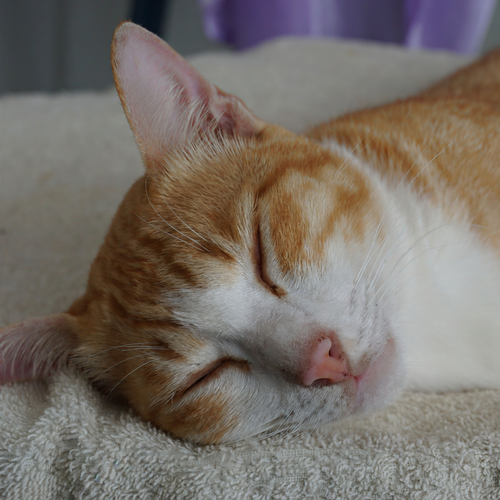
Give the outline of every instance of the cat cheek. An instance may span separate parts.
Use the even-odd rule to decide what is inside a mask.
[[[248,374],[249,368],[246,362],[228,359],[221,362],[216,369],[190,387],[178,390],[176,395],[165,404],[156,407],[153,414],[149,414],[147,419],[152,421],[164,430],[179,438],[183,438],[203,444],[218,444],[229,439],[245,420],[244,416],[241,412],[241,405],[237,403],[248,380]]]
[[[172,407],[168,404],[154,410],[148,417],[154,424],[178,438],[183,438],[209,445],[221,443],[226,437],[238,424],[239,420],[237,413],[226,395],[222,391],[214,392],[203,391],[203,393],[184,397]]]

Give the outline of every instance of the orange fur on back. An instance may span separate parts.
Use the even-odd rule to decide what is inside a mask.
[[[451,212],[462,211],[470,217],[478,232],[498,248],[500,244],[500,171],[498,167],[500,155],[500,142],[498,138],[500,111],[500,50],[496,50],[472,65],[461,70],[429,89],[414,97],[376,108],[351,114],[318,126],[309,132],[308,136],[317,141],[335,140],[349,148],[355,149],[356,154],[366,160],[386,178],[397,184],[404,179],[417,193],[423,193]]]

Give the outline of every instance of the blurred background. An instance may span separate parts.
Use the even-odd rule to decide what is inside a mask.
[[[183,56],[214,50],[244,50],[276,36],[288,35],[370,40],[400,44],[415,49],[444,49],[466,54],[478,54],[500,45],[500,6],[496,0],[0,0],[0,93],[72,90],[96,90],[110,87],[113,83],[109,59],[111,41],[114,29],[123,20],[132,20],[158,34]]]

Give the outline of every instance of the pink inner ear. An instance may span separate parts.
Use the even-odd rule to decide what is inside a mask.
[[[67,314],[55,315],[37,318],[6,327],[0,330],[0,383],[45,377],[67,362],[68,358],[76,344],[76,320]]]
[[[187,62],[159,38],[133,23],[123,23],[116,31],[113,46],[112,56],[116,85],[126,113],[142,152],[148,156],[164,155],[172,146],[182,146],[200,130],[206,129],[214,120],[220,122],[224,131],[230,134],[250,133],[260,128],[261,124],[238,99],[231,95],[223,93],[207,81]]]

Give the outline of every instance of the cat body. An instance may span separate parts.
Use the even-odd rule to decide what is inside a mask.
[[[300,136],[255,118],[241,101],[210,84],[161,40],[129,22],[119,26],[113,44],[113,64],[118,92],[143,158],[146,171],[125,196],[90,272],[87,292],[64,313],[5,327],[0,336],[0,380],[4,382],[45,375],[70,359],[100,389],[132,406],[142,418],[179,437],[203,443],[229,442],[258,434],[312,428],[323,423],[383,407],[405,389],[434,391],[500,388],[500,53],[494,53],[414,98],[335,119]]]
[[[366,173],[383,185],[385,199],[389,200],[397,219],[387,224],[398,237],[385,257],[394,270],[389,281],[399,282],[392,305],[405,351],[407,389],[440,391],[470,389],[480,387],[497,387],[500,380],[499,333],[499,220],[500,182],[498,129],[499,106],[494,94],[484,95],[474,87],[478,79],[485,88],[492,79],[491,73],[499,55],[493,54],[485,60],[412,99],[346,116],[312,130],[309,135],[323,145],[337,151],[342,148],[346,157],[354,156]],[[451,87],[460,97],[447,91]],[[469,73],[471,82],[463,81]],[[394,258],[402,260],[394,265]]]

